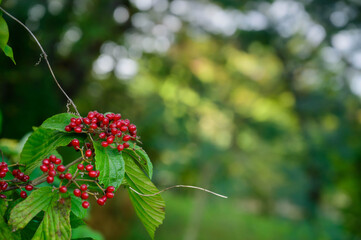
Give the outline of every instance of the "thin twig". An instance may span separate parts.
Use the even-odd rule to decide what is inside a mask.
[[[219,197],[225,198],[229,198],[228,197],[211,191],[203,188],[189,185],[176,185],[164,189],[156,193],[150,194],[144,194],[140,193],[131,187],[129,185],[129,189],[136,193],[137,194],[141,196],[149,197],[157,195],[165,191],[169,190],[173,188],[190,188],[204,191],[210,193]]]
[[[72,100],[66,93],[61,86],[57,80],[50,64],[46,53],[42,46],[38,40],[28,27],[15,17],[13,16],[2,8],[0,6],[0,10],[8,16],[17,22],[28,31],[31,36],[33,37],[39,47],[46,62],[50,72],[54,80],[58,87],[62,92],[68,100],[72,105],[78,116],[81,117],[80,113],[79,113],[77,108],[75,104]]]

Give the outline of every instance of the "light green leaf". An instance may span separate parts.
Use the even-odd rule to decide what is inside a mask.
[[[41,126],[39,127],[56,130],[63,132],[66,132],[65,129],[66,126],[69,125],[71,117],[72,118],[79,118],[76,115],[68,113],[62,113],[53,116],[45,120]]]
[[[3,51],[7,57],[8,57],[12,60],[15,65],[16,65],[15,58],[14,60],[13,52],[12,48],[8,45],[6,45],[3,49]]]
[[[25,227],[29,222],[33,218],[41,211],[47,209],[53,198],[54,194],[51,187],[43,187],[39,189],[32,192],[29,197],[28,197],[23,201],[16,205],[12,210],[10,214],[9,224],[15,229],[21,229]]]
[[[19,232],[14,233],[12,232],[10,227],[5,221],[3,217],[0,217],[0,239],[13,240],[20,240],[21,238]]]
[[[141,196],[128,189],[129,195],[136,212],[152,239],[154,238],[154,234],[156,229],[163,221],[165,217],[165,202],[159,194],[154,196],[148,197]],[[151,181],[134,161],[132,157],[127,154],[122,154],[125,162],[125,176],[127,184],[134,189],[139,192],[145,194],[152,194],[158,192],[158,190]]]
[[[53,197],[50,204],[45,212],[44,218],[38,229],[33,237],[33,240],[45,240],[49,239],[60,240],[69,240],[71,237],[70,212],[70,208],[71,202],[70,197],[64,198],[63,196],[63,201],[59,201],[57,197]],[[54,196],[58,196],[58,193],[54,193]]]
[[[109,147],[105,148],[100,145],[99,143],[95,142],[94,145],[95,153],[96,167],[100,172],[99,181],[106,186],[113,186],[117,189],[121,184],[124,177],[125,168],[124,167],[124,161],[121,153],[116,150]]]
[[[122,150],[134,158],[144,170],[148,175],[150,179],[152,178],[153,170],[153,166],[148,155],[147,154],[142,148],[136,145],[132,148]]]
[[[0,16],[0,48],[3,50],[7,44],[8,42],[9,36],[9,32],[7,24],[3,17]]]
[[[79,134],[75,134],[65,133],[50,129],[38,128],[31,134],[24,146],[23,150],[21,153],[21,158],[20,163],[25,164],[26,166],[25,174],[30,174],[35,168],[40,166],[42,160],[50,155],[57,147],[61,146],[65,146],[69,144],[72,139],[76,138],[80,140],[85,138],[85,135]]]

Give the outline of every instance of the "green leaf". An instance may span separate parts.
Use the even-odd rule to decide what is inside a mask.
[[[152,178],[153,170],[153,166],[148,155],[147,154],[142,148],[136,145],[133,147],[135,148],[122,150],[134,158],[144,170],[148,175],[150,179]]]
[[[12,232],[10,227],[9,226],[5,221],[3,217],[0,217],[0,239],[13,240],[21,240],[19,232],[15,233]]]
[[[95,153],[96,167],[100,172],[99,181],[106,186],[113,186],[117,189],[121,184],[124,177],[125,168],[124,167],[124,161],[121,153],[116,150],[109,147],[105,148],[100,145],[99,143],[95,142],[94,145]]]
[[[49,239],[60,240],[69,240],[71,237],[70,212],[70,208],[71,202],[70,197],[64,198],[63,196],[63,201],[59,201],[57,197],[53,197],[51,203],[45,212],[44,218],[33,238],[33,240],[45,240]],[[58,193],[54,193],[53,196],[58,196]]]
[[[85,239],[102,240],[104,239],[102,235],[98,232],[92,229],[86,225],[83,225],[72,230],[72,239],[78,239],[76,240]]]
[[[148,197],[141,196],[128,189],[129,195],[136,212],[152,239],[154,238],[154,234],[156,229],[163,221],[165,217],[165,202],[159,194],[154,196]],[[158,190],[151,181],[134,161],[132,157],[124,153],[123,157],[125,162],[125,176],[127,184],[134,189],[139,192],[145,194],[152,194],[158,192]]]
[[[7,24],[3,17],[0,16],[0,47],[3,51],[8,42],[9,36],[9,32]]]
[[[71,209],[73,214],[78,217],[82,219],[86,216],[87,212],[88,211],[81,206],[82,202],[81,198],[79,198],[71,194]]]
[[[53,116],[45,120],[41,126],[39,127],[56,130],[63,132],[66,132],[65,129],[66,126],[69,125],[71,117],[72,118],[79,118],[76,115],[68,113],[62,113]]]
[[[64,146],[68,145],[72,139],[76,138],[78,139],[85,138],[85,136],[80,134],[75,134],[65,133],[50,129],[41,128],[37,128],[31,135],[26,142],[23,149],[21,153],[21,158],[20,163],[25,164],[26,166],[25,174],[30,174],[35,168],[40,166],[42,160],[50,155],[57,147]]]
[[[13,52],[12,48],[8,45],[6,45],[3,49],[3,51],[7,57],[8,57],[12,60],[15,65],[16,65],[15,58],[14,60]]]
[[[32,219],[41,211],[47,209],[53,198],[54,194],[51,187],[43,187],[39,189],[32,192],[29,197],[28,197],[23,201],[16,205],[13,209],[10,214],[9,224],[15,229],[21,229],[25,227],[29,222]]]

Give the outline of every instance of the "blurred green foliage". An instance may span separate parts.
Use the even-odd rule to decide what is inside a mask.
[[[43,44],[59,80],[83,114],[91,110],[120,112],[137,124],[145,148],[155,165],[154,178],[159,188],[180,183],[206,187],[231,197],[226,200],[188,190],[177,190],[175,194],[163,193],[168,205],[166,219],[156,238],[163,239],[233,239],[360,239],[361,189],[361,144],[359,140],[361,117],[360,103],[361,89],[360,40],[361,6],[357,1],[236,1],[228,0],[206,1],[156,0],[107,1],[69,0],[25,1],[7,0],[1,5],[28,25]],[[3,114],[2,138],[19,139],[51,115],[66,111],[66,100],[53,82],[44,62],[34,66],[38,61],[40,51],[25,31],[5,16],[10,30],[10,43],[13,48],[17,66],[4,56],[0,58],[0,109]],[[101,231],[106,239],[145,239],[146,235],[124,195],[120,192],[116,202],[101,209],[93,208],[89,222],[92,227]]]

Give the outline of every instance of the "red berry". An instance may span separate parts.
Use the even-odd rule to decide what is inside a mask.
[[[113,186],[108,186],[106,190],[106,192],[114,192],[115,191],[115,187]]]
[[[86,171],[91,171],[92,170],[94,166],[90,164],[85,167]]]
[[[83,192],[81,195],[81,198],[85,200],[88,199],[89,195],[87,192]]]
[[[59,165],[61,163],[61,159],[57,158],[56,159],[54,163],[57,165]]]
[[[48,171],[48,167],[45,165],[41,165],[40,167],[41,171],[46,172]]]
[[[118,151],[122,151],[124,148],[125,147],[121,144],[117,146]]]
[[[112,144],[114,140],[114,136],[110,136],[107,138],[107,142],[108,144]]]
[[[76,118],[72,118],[70,119],[71,123],[75,123],[76,122]]]
[[[72,129],[68,124],[65,128],[65,131],[70,132]]]
[[[20,197],[25,199],[27,197],[27,193],[25,191],[21,191],[20,193]]]
[[[87,189],[87,185],[86,184],[82,184],[80,187],[81,191],[86,191]]]
[[[6,197],[6,195],[2,194],[0,194],[0,198],[3,199],[7,198]]]
[[[72,128],[75,128],[76,127],[76,123],[74,122],[72,122],[68,125]]]
[[[60,165],[57,167],[57,171],[62,172],[64,172],[66,168],[65,167],[64,165]]]
[[[95,114],[93,112],[89,112],[87,116],[90,120],[91,119],[95,117]]]
[[[104,138],[106,137],[106,133],[102,132],[99,134],[99,138],[103,139]]]
[[[55,155],[51,155],[49,158],[49,159],[51,162],[55,162],[56,158],[56,156]]]
[[[125,126],[128,126],[130,123],[129,119],[125,119],[124,122]]]
[[[17,176],[17,178],[21,180],[22,178],[23,180],[24,174],[25,173],[20,172],[19,172]]]
[[[75,122],[77,125],[80,125],[82,122],[81,118],[77,118]]]
[[[1,186],[1,190],[6,190],[8,187],[8,183],[6,182]]]
[[[87,151],[86,149],[85,156],[87,157],[91,157],[92,153],[92,152],[89,148]]]
[[[22,179],[23,182],[27,182],[30,178],[28,175],[24,175]]]
[[[78,146],[79,146],[79,140],[78,139],[74,139],[71,141],[71,145],[75,147]]]
[[[54,170],[55,169],[55,165],[52,163],[50,163],[48,168],[50,169],[48,170]]]
[[[77,167],[79,170],[83,170],[84,169],[84,165],[82,164],[78,164]]]
[[[25,186],[25,189],[28,191],[32,191],[33,190],[33,186],[32,185],[29,185]]]
[[[97,201],[98,205],[102,206],[106,203],[105,202],[102,198],[101,198],[97,199]]]
[[[54,181],[54,177],[48,176],[47,178],[47,182],[50,183],[52,183]]]
[[[89,202],[85,201],[82,203],[82,207],[86,209],[89,207]]]
[[[94,117],[91,121],[91,123],[95,123],[95,124],[99,121],[95,118]]]
[[[60,192],[62,193],[66,193],[67,191],[67,190],[66,186],[61,186],[59,189]]]
[[[73,193],[76,197],[80,197],[81,196],[81,192],[80,189],[74,189]]]
[[[65,178],[65,174],[60,174],[59,177],[60,179],[64,179]]]
[[[20,171],[19,169],[15,169],[12,171],[12,175],[15,177],[17,177],[17,176]]]
[[[97,172],[95,171],[90,171],[89,173],[89,177],[95,178],[96,176],[97,178]]]
[[[118,129],[116,128],[111,128],[111,132],[114,136],[115,135],[118,133]]]
[[[133,132],[136,131],[137,128],[136,127],[134,124],[131,124],[129,127],[129,131]]]
[[[66,173],[65,176],[65,178],[69,180],[72,179],[72,174],[70,173]]]
[[[129,135],[125,135],[123,138],[123,142],[124,141],[126,142],[130,140],[130,136]]]
[[[100,144],[104,147],[107,147],[108,146],[108,142],[104,141]]]
[[[106,195],[107,198],[110,199],[114,197],[114,193],[110,192],[107,192]]]
[[[98,120],[101,121],[104,119],[104,115],[103,114],[99,114],[97,117]]]
[[[4,178],[6,176],[6,172],[0,172],[0,178]]]
[[[51,178],[52,177],[56,176],[56,171],[54,170],[50,170],[48,174]]]
[[[123,132],[127,131],[128,127],[127,129],[127,126],[121,126],[120,130]]]
[[[93,123],[89,126],[93,129],[96,129],[98,127],[96,123]]]
[[[49,159],[44,159],[43,162],[44,165],[49,165],[50,162]]]
[[[116,121],[120,119],[121,119],[121,114],[115,114],[113,118],[114,121]]]
[[[76,133],[81,133],[82,132],[82,128],[80,127],[75,127],[74,130]]]
[[[109,118],[105,117],[102,121],[102,122],[104,125],[108,125],[109,123]]]
[[[96,172],[96,176],[94,177],[99,177],[100,173],[100,171],[98,170],[94,171]]]
[[[92,122],[90,120],[89,118],[83,118],[83,122],[88,125]]]
[[[123,143],[124,148],[127,148],[131,145],[127,142]]]

